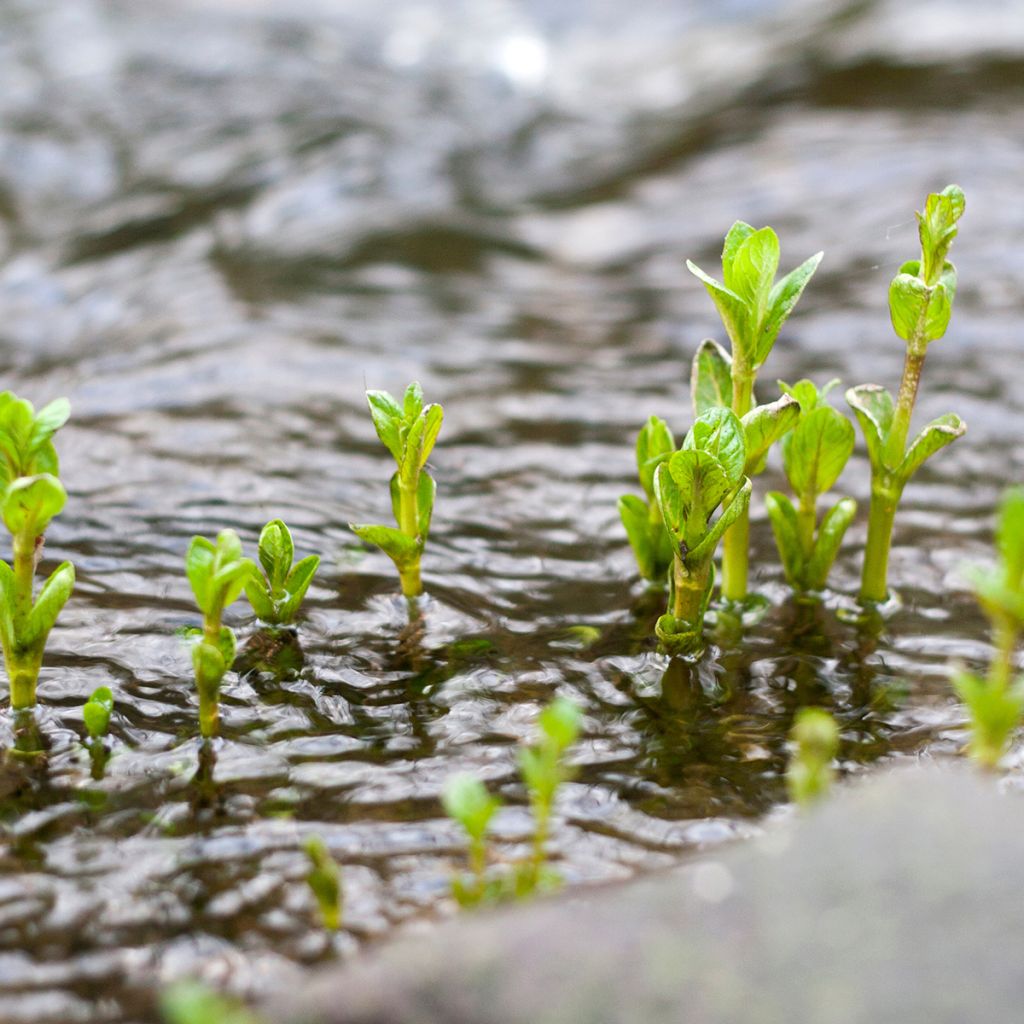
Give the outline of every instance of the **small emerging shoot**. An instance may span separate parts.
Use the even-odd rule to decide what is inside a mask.
[[[713,343],[705,342],[694,362],[694,401],[698,415],[709,407],[724,405],[742,419],[755,408],[754,385],[758,370],[766,360],[787,318],[792,312],[823,255],[819,252],[776,282],[780,253],[779,239],[771,227],[757,229],[739,220],[731,227],[725,239],[722,255],[722,281],[712,278],[689,260],[686,267],[703,283],[719,313],[731,344],[731,359]],[[746,507],[724,537],[722,595],[726,601],[743,601],[747,594],[749,527],[748,511]],[[755,474],[763,470],[763,462],[751,471]],[[704,359],[710,360],[706,369],[701,367]],[[757,459],[752,449],[751,456],[755,467]]]
[[[103,686],[96,689],[83,706],[83,720],[89,737],[92,742],[101,742],[107,735],[109,728],[109,723],[114,704],[112,691],[107,687]]]
[[[69,417],[70,408],[66,399],[56,399],[37,413],[31,403],[5,391],[0,396],[0,513],[12,537],[13,556],[12,565],[0,560],[0,636],[9,682],[12,709],[21,710],[35,706],[37,682],[47,638],[74,586],[75,572],[70,562],[63,562],[47,579],[36,598],[34,591],[35,575],[42,552],[45,532],[51,520],[63,510],[67,495],[58,477],[60,463],[51,438]]]
[[[294,546],[290,530],[281,519],[275,519],[265,525],[259,537],[258,556],[264,573],[254,573],[245,586],[245,592],[258,618],[269,625],[278,626],[291,624],[319,566],[320,558],[316,555],[308,555],[293,566]]]
[[[990,621],[996,652],[985,679],[962,669],[954,675],[954,688],[968,708],[971,724],[970,755],[986,768],[995,768],[1008,748],[1010,740],[1024,713],[1024,676],[1015,676],[1014,657],[1024,625],[1024,488],[1016,487],[1007,492],[1001,505],[997,533],[998,563],[992,568],[973,567],[969,578],[980,605]]]
[[[957,414],[945,414],[926,425],[908,447],[907,439],[928,345],[945,334],[951,315],[957,283],[956,269],[946,256],[958,230],[957,223],[965,209],[964,193],[954,184],[940,192],[928,196],[923,213],[917,213],[922,257],[903,264],[889,287],[889,308],[894,331],[907,345],[905,364],[897,400],[881,385],[869,384],[851,388],[845,396],[856,414],[866,441],[871,467],[871,497],[867,540],[860,593],[861,603],[882,603],[888,599],[888,564],[895,513],[905,485],[928,458],[964,434],[966,426]]]
[[[341,867],[332,856],[322,838],[317,835],[310,835],[303,841],[303,849],[310,865],[310,869],[306,876],[307,883],[315,898],[324,928],[330,931],[337,931],[341,928],[344,900]]]
[[[415,598],[422,593],[420,562],[429,531],[437,484],[424,469],[442,425],[443,409],[439,404],[424,405],[422,389],[416,381],[408,386],[401,405],[385,391],[367,391],[367,398],[375,428],[379,438],[395,459],[398,468],[392,477],[390,487],[393,513],[399,528],[377,525],[350,524],[350,528],[361,538],[378,546],[393,560],[399,573],[402,591],[407,598]]]
[[[798,710],[790,736],[795,748],[786,775],[787,788],[791,800],[804,809],[828,794],[835,777],[834,761],[839,751],[839,731],[837,723],[829,713],[820,708],[806,707]]]
[[[180,981],[164,991],[160,999],[160,1010],[166,1024],[263,1024],[262,1018],[256,1016],[235,1000],[218,994],[206,985],[196,981]]]
[[[695,656],[703,651],[703,621],[712,591],[714,572],[713,557],[721,536],[747,510],[752,486],[745,472],[747,452],[743,426],[734,413],[724,408],[711,408],[697,419],[684,440],[682,448],[656,468],[654,483],[661,514],[673,543],[673,561],[670,578],[669,609],[656,623],[656,634],[668,653]],[[712,517],[721,508],[720,516],[712,522]]]
[[[257,570],[254,563],[242,555],[242,544],[236,532],[229,529],[221,532],[214,543],[203,537],[193,536],[186,557],[186,572],[198,606],[204,617],[202,632],[195,639],[192,654],[199,704],[200,731],[204,738],[215,737],[219,731],[219,697],[222,679],[234,662],[236,650],[235,633],[221,622],[224,610],[236,600]]]
[[[494,899],[495,895],[494,887],[487,878],[488,857],[486,836],[491,820],[500,806],[500,800],[490,794],[482,781],[470,774],[464,773],[450,778],[443,787],[442,802],[446,813],[461,826],[466,834],[468,842],[470,874],[456,875],[452,881],[453,896],[462,907],[472,907]]]
[[[619,499],[618,509],[642,577],[650,581],[663,582],[672,563],[672,544],[663,522],[659,505],[655,494],[654,475],[658,466],[669,458],[675,450],[675,444],[671,431],[665,422],[652,415],[639,433],[636,448],[637,463],[640,481],[646,496],[646,501],[632,494],[624,495]]]
[[[780,381],[781,389],[799,403],[800,417],[796,428],[782,439],[783,467],[797,500],[796,506],[784,493],[770,492],[766,497],[766,506],[787,580],[798,593],[823,590],[846,531],[856,514],[856,502],[849,498],[841,499],[819,522],[817,506],[819,498],[835,485],[855,447],[855,431],[849,420],[823,400],[839,381],[833,380],[820,390],[808,379],[791,386]]]

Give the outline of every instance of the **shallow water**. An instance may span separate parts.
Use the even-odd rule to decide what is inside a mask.
[[[462,846],[437,803],[443,779],[460,769],[480,773],[507,799],[498,830],[510,857],[529,830],[514,760],[541,704],[560,691],[584,706],[587,725],[554,839],[570,883],[622,878],[747,833],[784,798],[785,737],[797,706],[821,703],[840,719],[848,774],[890,759],[952,755],[962,741],[962,713],[949,694],[949,661],[986,659],[985,624],[956,573],[963,561],[988,556],[992,508],[1005,481],[1022,477],[1019,336],[1024,208],[1015,198],[1023,155],[1024,43],[1010,4],[929,6],[928,33],[900,31],[914,4],[680,4],[480,3],[300,4],[284,15],[255,0],[164,4],[159,14],[125,3],[34,3],[0,4],[0,343],[7,385],[38,402],[67,393],[75,414],[58,439],[71,500],[48,534],[46,567],[71,557],[81,581],[50,642],[37,719],[51,747],[45,766],[11,762],[0,783],[0,1020],[45,1022],[150,1020],[158,986],[192,972],[251,996],[291,980],[297,970],[438,912]],[[889,329],[884,295],[895,267],[915,251],[913,208],[951,179],[965,187],[969,202],[955,254],[962,278],[952,330],[929,354],[919,420],[956,409],[970,433],[926,467],[905,494],[892,569],[903,603],[880,638],[868,638],[833,614],[856,586],[864,519],[852,530],[834,575],[837,595],[818,611],[789,603],[760,502],[753,527],[756,586],[771,602],[763,619],[690,675],[651,651],[648,629],[658,607],[637,583],[614,503],[635,489],[632,440],[647,413],[665,415],[680,435],[688,424],[688,360],[702,337],[721,332],[683,258],[713,263],[723,232],[735,217],[778,227],[786,268],[820,248],[827,258],[768,364],[762,397],[776,377],[897,383],[903,349]],[[181,564],[190,535],[236,526],[252,549],[261,524],[276,515],[292,524],[298,552],[324,554],[300,633],[306,664],[293,679],[253,674],[228,681],[212,786],[196,783],[195,699],[180,629],[197,621]],[[363,386],[398,389],[415,377],[447,413],[432,465],[439,492],[425,566],[425,628],[409,632],[389,561],[357,543],[344,524],[386,518],[388,463],[364,409]],[[318,832],[346,868],[347,929],[333,946],[316,927],[300,842]],[[113,754],[98,780],[80,743],[82,702],[102,684],[114,686]],[[866,504],[866,461],[858,455],[842,484]],[[244,638],[253,630],[240,605],[228,616]],[[775,462],[757,490],[783,485]]]

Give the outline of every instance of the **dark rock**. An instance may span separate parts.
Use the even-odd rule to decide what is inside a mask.
[[[271,1010],[271,1020],[308,1024],[512,1024],[667,1024],[715,1022],[734,1024],[919,1024],[966,1024],[1017,1019],[1024,986],[1019,954],[1024,942],[1024,803],[1014,794],[1000,794],[992,781],[960,770],[900,772],[850,789],[802,822],[772,829],[761,839],[655,878],[605,891],[585,893],[509,911],[459,919],[428,936],[400,941],[347,968],[322,974],[296,1001],[294,993]]]

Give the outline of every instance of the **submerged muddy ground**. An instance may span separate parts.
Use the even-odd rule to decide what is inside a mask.
[[[1024,32],[1012,4],[768,3],[380,3],[169,3],[4,1],[0,6],[0,343],[5,385],[39,403],[66,393],[75,411],[58,444],[71,499],[47,538],[47,566],[72,558],[81,581],[51,640],[37,718],[52,747],[45,766],[8,765],[0,785],[0,1019],[14,1022],[145,1021],[160,985],[191,972],[253,997],[286,983],[300,970],[442,910],[461,841],[437,803],[446,776],[475,770],[506,797],[498,828],[512,856],[529,825],[514,759],[540,705],[559,691],[586,709],[579,777],[566,791],[554,842],[570,884],[625,877],[745,834],[782,799],[787,730],[798,705],[823,704],[841,721],[843,769],[857,773],[882,760],[954,754],[963,718],[947,684],[950,659],[985,660],[985,625],[956,570],[989,552],[992,509],[1005,482],[1023,477],[1020,347]],[[863,513],[833,574],[838,594],[816,611],[790,604],[759,499],[753,529],[756,585],[771,607],[746,636],[689,673],[653,653],[647,634],[657,609],[638,582],[614,503],[635,485],[632,442],[647,413],[664,415],[680,435],[689,423],[688,362],[701,338],[722,332],[684,257],[711,264],[734,218],[778,228],[786,269],[820,248],[827,256],[767,366],[759,393],[771,398],[776,376],[897,384],[904,349],[887,324],[887,282],[917,246],[912,210],[951,180],[969,200],[955,252],[961,282],[952,329],[930,352],[919,419],[957,410],[969,434],[926,467],[907,491],[892,564],[903,605],[881,638],[864,637],[833,614],[857,585]],[[298,552],[324,555],[300,634],[307,661],[295,678],[230,677],[212,789],[196,786],[195,699],[181,629],[197,621],[182,567],[189,536],[235,526],[252,549],[261,524],[277,515],[293,525]],[[409,634],[390,563],[349,534],[346,522],[384,520],[390,467],[364,409],[364,386],[400,389],[415,377],[447,413],[432,464],[439,490],[425,567],[426,628]],[[316,928],[300,841],[317,831],[346,868],[347,928],[334,945]],[[114,753],[99,780],[81,746],[81,703],[102,684],[115,688]],[[866,505],[867,461],[859,455],[840,484]],[[244,638],[252,629],[240,605],[230,618]],[[784,483],[774,461],[758,492]]]

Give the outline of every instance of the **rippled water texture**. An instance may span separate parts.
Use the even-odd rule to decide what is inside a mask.
[[[0,1019],[37,1022],[150,1020],[155,987],[191,971],[250,995],[439,907],[461,846],[437,804],[442,780],[457,769],[477,771],[507,798],[498,826],[510,856],[529,826],[514,759],[541,703],[561,691],[586,708],[586,735],[555,835],[570,882],[624,877],[745,833],[782,798],[786,732],[797,705],[820,702],[840,718],[848,772],[884,759],[953,753],[962,717],[946,682],[949,660],[986,658],[984,624],[956,575],[960,563],[987,555],[993,505],[1005,480],[1022,477],[1021,333],[1024,30],[1014,4],[875,3],[819,4],[604,2],[319,3],[7,1],[0,5],[0,338],[5,384],[39,402],[67,393],[75,415],[58,440],[71,499],[48,537],[46,565],[71,557],[81,582],[52,639],[40,691],[48,764],[7,766],[0,788]],[[681,266],[686,255],[710,265],[733,218],[777,227],[787,268],[822,247],[827,257],[766,368],[762,397],[776,376],[897,383],[903,349],[888,327],[885,294],[893,269],[916,252],[913,212],[928,191],[957,180],[969,202],[955,254],[962,278],[953,327],[928,357],[920,420],[955,409],[969,422],[969,435],[927,466],[906,494],[892,565],[905,604],[876,642],[824,611],[789,604],[759,499],[753,529],[758,586],[772,607],[743,640],[690,675],[653,654],[646,638],[656,607],[637,582],[614,504],[634,483],[632,440],[647,413],[665,415],[680,434],[688,424],[688,360],[702,337],[721,333],[705,294]],[[237,526],[251,548],[262,522],[280,514],[294,527],[299,552],[325,555],[301,632],[306,664],[294,678],[230,677],[213,785],[196,784],[195,706],[187,653],[176,633],[197,619],[181,566],[189,536]],[[386,518],[389,465],[363,406],[364,386],[398,389],[414,377],[447,411],[433,466],[439,492],[424,574],[430,595],[423,632],[407,632],[390,562],[356,543],[345,523]],[[299,842],[315,830],[346,866],[347,929],[334,947],[317,928]],[[100,684],[116,689],[113,755],[99,780],[80,744],[82,701]],[[836,567],[837,590],[855,589],[862,518]],[[859,455],[842,482],[865,500],[866,461]],[[239,605],[230,619],[246,637],[253,628]],[[782,483],[774,463],[758,490]]]

